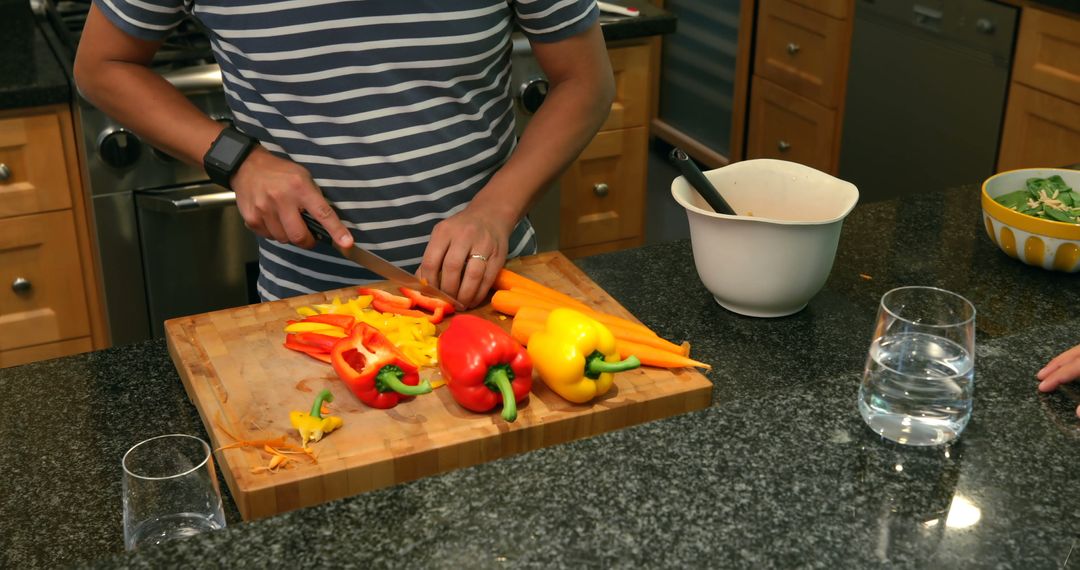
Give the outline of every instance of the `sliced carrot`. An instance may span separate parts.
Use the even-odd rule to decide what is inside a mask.
[[[655,347],[632,342],[616,338],[616,348],[621,359],[633,355],[637,356],[643,365],[664,368],[674,368],[695,367],[711,369],[710,365],[694,360],[682,355],[669,352]],[[515,316],[511,329],[511,336],[521,344],[527,345],[530,337],[534,334],[544,329],[545,323]]]
[[[639,328],[627,326],[618,322],[603,323],[609,329],[616,338],[651,346],[683,356],[689,356],[683,348],[688,349],[688,345],[681,346],[654,335],[641,332]],[[546,323],[550,310],[545,308],[530,306],[522,306],[514,317]]]
[[[562,305],[580,309],[588,309],[587,305],[581,301],[526,277],[504,268],[497,275],[494,287],[500,290],[513,290],[526,291],[538,296],[549,299]]]
[[[551,310],[565,306],[549,300],[521,291],[499,290],[492,296],[491,305],[497,311],[509,315],[515,315],[521,307],[526,306],[536,307]],[[586,308],[583,313],[607,325],[613,324],[635,329],[642,333],[658,337],[655,332],[643,325],[623,318]]]

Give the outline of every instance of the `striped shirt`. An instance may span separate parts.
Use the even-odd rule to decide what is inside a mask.
[[[510,80],[510,33],[515,26],[536,42],[553,42],[584,32],[597,20],[596,0],[93,0],[106,17],[125,33],[147,40],[162,40],[186,14],[197,18],[207,30],[222,73],[225,95],[238,128],[259,140],[266,149],[305,166],[359,244],[411,273],[419,266],[434,224],[462,210],[510,155],[516,143]],[[260,238],[260,273],[257,290],[267,300],[326,290],[380,278],[347,260],[321,241],[313,251]],[[508,245],[510,257],[536,252],[536,237],[527,218],[514,228]]]

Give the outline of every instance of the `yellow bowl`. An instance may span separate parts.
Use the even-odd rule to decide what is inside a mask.
[[[990,177],[982,185],[981,199],[984,226],[990,239],[1008,255],[1029,265],[1071,273],[1080,272],[1080,225],[1038,218],[1017,212],[998,203],[993,198],[1024,188],[1028,178],[1043,178],[1058,175],[1075,191],[1080,191],[1080,171],[1054,168],[1030,168],[1002,172]]]

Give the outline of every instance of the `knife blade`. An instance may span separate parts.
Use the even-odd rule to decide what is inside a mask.
[[[325,240],[332,244],[342,256],[370,270],[387,280],[399,285],[415,289],[428,296],[438,298],[451,304],[457,312],[461,312],[467,310],[465,306],[455,298],[406,271],[396,266],[374,253],[355,245],[348,248],[339,246],[325,228],[306,211],[302,211],[300,215],[316,240]]]

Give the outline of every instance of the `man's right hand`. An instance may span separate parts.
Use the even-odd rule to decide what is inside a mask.
[[[260,146],[256,146],[233,177],[231,183],[236,195],[238,209],[247,227],[260,236],[283,243],[290,243],[309,249],[314,246],[314,239],[300,215],[301,210],[306,211],[316,218],[334,238],[335,242],[342,247],[352,247],[353,239],[349,231],[342,223],[304,167],[291,161],[277,157]]]

